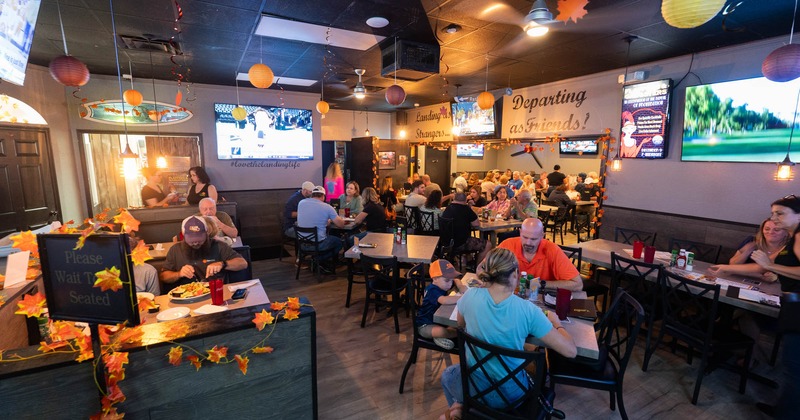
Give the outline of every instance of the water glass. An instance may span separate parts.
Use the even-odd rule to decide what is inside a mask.
[[[636,259],[640,259],[642,256],[642,252],[644,248],[644,243],[641,241],[636,240],[633,244],[633,258]]]
[[[556,313],[560,320],[565,320],[570,309],[571,301],[571,291],[567,289],[558,288],[556,298]]]

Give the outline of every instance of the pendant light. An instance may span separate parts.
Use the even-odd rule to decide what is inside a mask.
[[[494,104],[494,97],[488,90],[488,66],[489,58],[488,53],[485,58],[486,60],[485,86],[485,91],[478,95],[477,99],[477,103],[480,109],[485,110],[492,108]]]
[[[789,143],[787,149],[787,153],[783,161],[778,163],[776,172],[774,178],[777,181],[789,181],[793,179],[793,171],[792,167],[796,164],[790,160],[790,153],[794,130],[796,123],[798,108],[798,103],[800,103],[800,91],[798,91],[798,96],[796,102],[796,106],[793,118],[792,127],[790,133]]]
[[[397,84],[397,37],[395,37],[394,48],[394,84],[387,89],[385,95],[386,100],[390,105],[397,106],[403,103],[406,97],[406,93],[402,87]]]
[[[762,73],[767,79],[777,82],[785,82],[793,80],[800,77],[800,44],[792,44],[798,1],[795,0],[795,6],[791,30],[789,36],[789,44],[785,45],[774,50],[766,57],[762,63]]]
[[[330,110],[330,106],[324,99],[324,80],[325,76],[323,75],[321,82],[321,92],[320,99],[316,105],[316,110],[321,114],[321,118],[324,119],[326,113]]]
[[[139,155],[131,150],[127,129],[127,112],[125,109],[126,102],[123,100],[121,104],[122,110],[122,117],[125,139],[125,147],[123,151],[119,156],[122,161],[122,174],[125,179],[136,179],[138,176],[138,163]],[[116,64],[118,76],[118,82],[120,97],[124,98],[123,92],[121,71],[119,59],[118,43],[114,42]],[[117,40],[117,34],[114,15],[113,0],[109,0],[109,4],[112,23],[113,39]]]
[[[142,94],[138,91],[133,88],[133,82],[132,65],[129,60],[129,69],[131,80],[131,89],[127,90],[123,93],[123,98],[125,102],[134,107],[139,106],[143,102],[143,98]]]
[[[369,116],[368,112],[368,108],[365,108],[366,118],[366,129],[364,133],[365,136],[370,136],[369,124],[368,117]]]
[[[255,64],[249,69],[248,74],[250,82],[257,88],[264,89],[268,88],[272,85],[274,78],[274,74],[270,67],[264,64],[263,63],[263,37],[260,38],[261,45],[260,58],[260,62]]]
[[[56,0],[60,26],[64,48],[65,55],[59,56],[53,59],[49,65],[49,71],[52,77],[62,85],[79,88],[89,82],[90,76],[87,66],[79,60],[70,55],[68,51],[60,9],[60,3]]]
[[[624,38],[624,41],[628,43],[627,49],[625,70],[623,76],[623,82],[622,80],[623,88],[627,81],[627,77],[629,66],[629,62],[630,50],[632,42],[639,37],[631,35]],[[622,170],[622,160],[620,156],[619,151],[622,146],[622,139],[620,138],[618,143],[615,157],[611,160],[611,171],[618,172]]]
[[[355,98],[360,100],[364,98],[366,93],[366,89],[362,81],[362,77],[365,72],[365,69],[356,69],[354,70],[358,77],[358,81],[353,91]]]
[[[233,118],[237,121],[243,121],[247,116],[247,111],[240,105],[238,85],[238,77],[235,76],[235,80],[237,99],[237,106],[231,110],[231,114]],[[237,71],[237,76],[238,76],[238,69]]]
[[[726,0],[662,0],[661,10],[662,16],[667,24],[673,27],[685,29],[694,28],[702,25],[714,18],[719,12],[725,4]]]

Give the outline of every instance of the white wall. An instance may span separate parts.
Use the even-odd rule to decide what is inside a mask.
[[[367,115],[366,111],[330,110],[322,121],[322,141],[347,141],[355,137],[363,137],[367,124]],[[383,139],[387,139],[392,138],[392,132],[391,127],[393,118],[393,114],[369,111],[369,125],[370,135]]]

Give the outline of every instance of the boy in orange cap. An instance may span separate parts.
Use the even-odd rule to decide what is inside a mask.
[[[457,336],[456,330],[433,322],[434,313],[443,304],[455,304],[467,288],[459,281],[454,281],[460,274],[448,260],[438,259],[431,264],[429,272],[433,282],[426,288],[422,304],[418,311],[415,324],[420,335],[426,338],[432,338],[437,345],[448,350],[454,348],[454,342],[450,339]],[[453,286],[454,282],[459,292],[452,296],[448,296],[448,292]]]

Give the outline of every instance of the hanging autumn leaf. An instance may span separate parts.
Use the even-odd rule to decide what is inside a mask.
[[[124,375],[121,375],[124,370],[124,365],[128,363],[128,352],[117,352],[115,351],[108,354],[103,355],[103,360],[107,368],[108,372],[119,375],[124,378]]]
[[[50,335],[53,341],[64,341],[71,340],[84,334],[83,333],[82,329],[77,328],[73,322],[65,321],[54,321],[50,329]]]
[[[257,313],[252,321],[256,326],[259,331],[263,330],[267,324],[271,324],[274,320],[273,316],[264,309],[259,313]]]
[[[227,358],[227,353],[228,347],[223,347],[219,348],[215,345],[211,350],[207,350],[208,356],[208,361],[215,363],[219,363],[221,358]]]
[[[108,290],[115,292],[122,288],[123,284],[119,276],[121,271],[113,265],[112,267],[95,273],[97,279],[94,284],[94,287],[99,287],[103,293]]]
[[[275,303],[271,303],[270,308],[274,311],[280,311],[284,309],[286,307],[287,303],[285,302],[273,302]]]
[[[246,375],[249,361],[249,357],[243,357],[237,354],[233,357],[237,362],[239,369],[242,371],[243,375]]]
[[[17,303],[19,309],[14,313],[17,314],[24,315],[28,317],[37,317],[41,316],[46,301],[43,293],[39,292],[34,295],[25,295],[22,300]]]
[[[107,400],[102,402],[104,408],[112,408],[111,406],[118,403],[125,402],[126,398],[118,385],[114,384],[115,385],[108,385],[108,394],[102,399]]]
[[[255,347],[252,349],[253,353],[258,354],[267,353],[271,353],[275,350],[273,348],[269,346],[264,346],[266,347]]]
[[[90,417],[90,420],[121,420],[124,418],[124,414],[117,413],[117,407],[110,407],[105,409],[101,412],[95,414]]]
[[[44,341],[41,341],[39,346],[38,351],[45,353],[57,350],[56,349],[64,347],[68,345],[68,341],[55,341],[51,343],[48,343]]]
[[[191,355],[186,357],[187,360],[199,371],[200,367],[201,369],[202,362],[197,355]]]
[[[289,320],[298,319],[300,314],[298,310],[295,310],[287,309],[284,314],[283,317],[284,319]]]
[[[127,233],[134,231],[138,231],[139,229],[140,222],[131,215],[128,211],[124,209],[120,209],[120,213],[118,215],[114,216],[113,221],[122,225],[121,228],[123,230]]]
[[[76,359],[77,362],[81,362],[93,359],[94,356],[93,353],[91,338],[90,336],[83,335],[74,340],[77,342],[79,349],[79,355]]]
[[[141,313],[141,311],[145,311],[151,309],[155,309],[157,306],[154,301],[149,298],[145,297],[140,297],[138,300],[138,309]]]
[[[179,346],[174,346],[176,347],[172,347],[167,355],[170,364],[176,366],[180,366],[183,353],[183,349]]]
[[[170,340],[174,340],[188,335],[189,329],[188,325],[182,324],[174,325],[169,328],[165,333],[165,337]]]
[[[149,252],[149,247],[145,244],[143,240],[140,240],[136,246],[131,252],[131,259],[135,266],[143,265],[145,261],[153,259]]]
[[[301,306],[301,304],[298,297],[289,297],[287,300],[287,307],[290,309],[295,310],[299,310]]]
[[[95,233],[95,227],[90,223],[89,227],[81,231],[80,232],[81,235],[78,240],[76,246],[73,250],[77,250],[82,249],[85,243],[87,237]]]
[[[125,343],[135,343],[141,341],[142,337],[144,336],[144,332],[141,328],[141,326],[136,326],[134,327],[129,327],[121,328],[118,333],[114,337],[114,342],[119,345]]]
[[[13,242],[11,247],[18,249],[22,251],[30,251],[32,257],[39,257],[38,248],[38,244],[36,239],[36,235],[29,231],[24,231],[17,235],[11,236],[10,238]]]
[[[558,5],[558,15],[555,19],[567,23],[570,19],[577,23],[577,20],[588,14],[584,7],[588,4],[588,0],[559,0]]]

